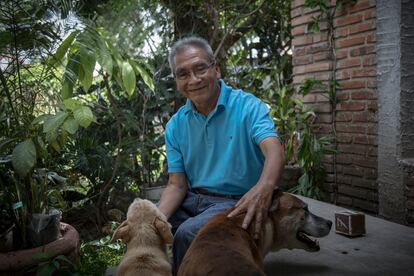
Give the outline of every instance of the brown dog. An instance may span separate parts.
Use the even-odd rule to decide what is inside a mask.
[[[123,243],[127,243],[127,251],[117,269],[117,275],[128,276],[136,275],[145,276],[168,276],[172,275],[172,269],[166,251],[166,244],[171,244],[173,240],[171,230],[171,226],[167,221],[165,215],[151,202],[147,200],[136,198],[133,203],[128,207],[127,218],[115,231],[113,235],[112,240],[122,239]]]
[[[317,240],[312,240],[307,236],[322,237],[328,235],[331,228],[332,222],[310,213],[306,204],[298,198],[290,194],[275,191],[269,213],[258,240],[253,240],[253,225],[246,231],[241,226],[244,218],[244,214],[231,218],[226,217],[231,210],[216,216],[202,227],[185,255],[178,272],[178,276],[187,276],[210,275],[219,276],[242,275],[265,275],[263,269],[263,260],[268,251],[276,251],[283,248],[292,249],[296,248],[311,251],[319,251],[319,246]]]

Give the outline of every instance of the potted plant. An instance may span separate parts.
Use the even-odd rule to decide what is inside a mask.
[[[0,194],[1,202],[0,211],[2,215],[2,227],[0,234],[0,271],[6,270],[19,271],[37,262],[35,255],[39,252],[49,249],[54,251],[53,257],[60,253],[72,255],[75,260],[79,245],[79,237],[77,231],[72,227],[60,222],[61,210],[65,205],[60,193],[66,179],[55,172],[45,167],[46,164],[51,164],[54,158],[49,145],[43,142],[42,133],[39,132],[40,127],[34,124],[24,126],[30,136],[20,137],[14,128],[9,128],[9,136],[14,138],[0,137],[0,157],[2,161],[0,165]]]
[[[0,273],[11,269],[15,271],[20,270],[19,264],[31,264],[37,249],[55,248],[58,241],[58,248],[67,243],[69,234],[69,246],[66,246],[66,253],[77,251],[79,240],[76,230],[60,222],[60,209],[65,206],[59,191],[66,180],[57,173],[59,168],[57,161],[60,157],[60,149],[66,143],[68,135],[75,126],[68,116],[60,113],[59,96],[49,92],[58,90],[59,81],[50,69],[50,65],[46,62],[49,49],[53,47],[55,40],[59,38],[57,27],[47,20],[49,16],[47,4],[42,2],[25,1],[17,5],[12,1],[5,1],[4,6],[0,13],[1,24],[0,35],[3,39],[0,44],[2,64],[0,71],[0,212]],[[67,130],[62,131],[64,123]]]
[[[325,174],[325,169],[322,162],[324,154],[335,152],[329,149],[330,143],[328,137],[317,137],[313,131],[313,123],[316,118],[316,114],[312,110],[306,109],[301,98],[308,94],[316,86],[322,85],[322,81],[310,79],[305,79],[295,94],[292,84],[282,87],[272,103],[270,114],[274,119],[278,131],[284,144],[286,161],[285,171],[292,171],[297,178],[295,182],[291,183],[286,187],[290,192],[318,199],[322,198],[322,190],[320,187],[324,180]],[[295,173],[300,169],[300,173]]]
[[[36,247],[47,243],[54,240],[59,237],[59,226],[61,214],[57,207],[64,208],[64,203],[56,186],[63,184],[56,181],[62,181],[63,178],[52,172],[45,172],[45,169],[32,169],[34,171],[23,177],[16,175],[16,169],[12,170],[12,166],[5,163],[2,168],[1,196],[6,204],[3,205],[2,212],[6,214],[8,219],[5,223],[8,227],[12,226],[14,237],[13,235],[14,248]]]

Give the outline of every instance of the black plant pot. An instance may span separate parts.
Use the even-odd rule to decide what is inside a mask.
[[[27,242],[30,247],[37,247],[51,242],[57,239],[61,236],[60,231],[60,226],[61,214],[58,210],[53,210],[46,214],[33,214],[30,216],[29,223],[27,229]]]
[[[11,228],[2,233],[0,233],[0,252],[7,252],[12,250],[13,248],[13,229]]]

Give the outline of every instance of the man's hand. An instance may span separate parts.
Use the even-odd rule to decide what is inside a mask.
[[[235,206],[236,207],[227,217],[233,217],[238,215],[238,214],[246,212],[246,214],[242,226],[246,230],[254,218],[254,238],[258,239],[262,224],[267,218],[269,206],[270,206],[274,187],[274,185],[268,185],[259,182],[248,192],[241,198]]]
[[[246,230],[254,218],[254,237],[256,240],[259,236],[263,222],[267,219],[268,211],[271,201],[274,189],[282,172],[284,164],[284,151],[278,140],[274,137],[267,137],[259,145],[265,157],[264,167],[260,178],[256,185],[249,190],[237,203],[234,210],[227,217],[233,217],[241,213],[246,212],[246,213],[242,226]]]

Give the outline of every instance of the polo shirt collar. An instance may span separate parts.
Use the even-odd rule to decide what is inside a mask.
[[[226,85],[222,79],[220,81],[221,88],[221,92],[217,103],[217,106],[223,106],[225,109],[225,107],[227,104],[230,93],[232,90],[232,88],[231,87]]]
[[[231,87],[226,85],[222,79],[220,79],[220,86],[221,86],[219,99],[218,99],[217,103],[217,107],[219,106],[225,107],[228,101],[229,96],[232,89]],[[184,107],[185,111],[185,115],[186,114],[190,111],[197,112],[191,101],[192,100],[187,99]]]

